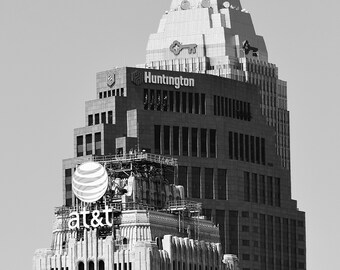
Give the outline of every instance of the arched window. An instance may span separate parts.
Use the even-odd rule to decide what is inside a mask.
[[[89,261],[89,270],[94,270],[94,262],[93,261]]]
[[[105,264],[103,260],[100,260],[99,263],[99,270],[105,270]]]
[[[84,270],[84,263],[83,262],[79,262],[78,265],[78,270]]]

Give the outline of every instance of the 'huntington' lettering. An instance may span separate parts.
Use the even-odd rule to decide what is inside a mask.
[[[192,78],[185,78],[181,76],[177,77],[173,77],[164,75],[154,75],[150,72],[145,72],[145,76],[144,77],[145,83],[167,85],[172,85],[177,89],[178,89],[182,86],[190,87],[194,87],[195,85],[195,80]]]

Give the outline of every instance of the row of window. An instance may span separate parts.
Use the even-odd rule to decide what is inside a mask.
[[[254,246],[250,248],[250,240],[244,238],[244,234],[240,234],[239,230],[245,233],[249,232],[249,226],[245,225],[240,226],[239,211],[229,211],[228,227],[229,239],[229,244],[227,247],[227,253],[235,254],[240,256],[245,264],[250,260],[260,262],[261,269],[274,269],[274,265],[277,270],[288,269],[290,261],[292,269],[303,269],[304,263],[300,261],[303,260],[305,255],[304,243],[304,234],[299,233],[299,229],[297,228],[298,220],[276,217],[268,215],[254,213],[259,220],[259,226],[253,226],[253,239],[258,239],[252,242]],[[220,228],[225,226],[225,211],[221,210],[216,210],[216,223],[220,225]],[[249,247],[249,251],[254,250],[253,247],[258,249],[251,259],[250,253],[239,254],[239,244],[245,247]],[[239,239],[240,235],[241,235],[243,239]],[[224,229],[222,229],[222,233],[224,233]],[[244,220],[241,221],[244,225]],[[217,215],[223,215],[220,217]]]
[[[175,260],[174,259],[172,270],[218,270],[218,267],[208,266],[206,265],[204,268],[202,265],[198,264],[193,264],[189,263],[188,268],[187,267],[186,268],[187,264],[186,262],[179,262],[178,260],[177,265]],[[169,270],[170,270],[169,268],[171,267],[168,267]]]
[[[89,134],[77,136],[76,141],[76,147],[77,157],[83,156],[86,155],[101,155],[101,141],[102,141],[100,132],[94,134]],[[85,140],[84,142],[84,138],[85,136]]]
[[[145,110],[150,110],[170,112],[177,112],[195,114],[206,114],[206,94],[193,93],[181,92],[160,90],[148,89],[144,89],[144,93],[143,100]]]
[[[188,167],[184,166],[179,166],[178,171],[178,184],[183,186],[185,193],[185,197],[199,198],[204,199],[210,199],[227,200],[227,170],[225,169],[202,168],[198,167],[191,167],[191,178],[189,180]],[[187,193],[189,184],[191,187],[191,195]]]
[[[250,103],[225,97],[219,96],[214,95],[214,115],[217,116],[223,116],[241,120],[250,121],[252,117],[251,114],[251,108]]]
[[[229,158],[232,159],[244,161],[254,163],[265,165],[266,163],[266,152],[265,139],[263,138],[253,136],[234,132],[229,132]]]
[[[275,70],[274,68],[261,65],[260,65],[253,63],[247,63],[247,69],[250,73],[251,72],[258,74],[261,74],[265,76],[269,76],[274,77],[275,75]]]
[[[106,91],[100,92],[99,93],[99,99],[107,98],[113,96],[125,96],[125,92],[124,88],[120,88],[116,89]]]
[[[97,125],[101,123],[106,124],[113,124],[113,111],[109,111],[107,112],[97,113],[93,115],[88,115],[88,126]]]
[[[194,157],[215,158],[217,157],[216,140],[216,129],[202,129],[185,127],[173,126],[166,126],[154,125],[154,148],[156,154],[170,155],[181,156],[190,156]]]
[[[271,206],[280,207],[281,205],[281,183],[280,178],[274,178],[269,176],[259,175],[254,173],[244,172],[244,201],[262,204],[266,204]]]
[[[250,74],[249,77],[249,83],[256,85],[260,87],[262,91],[265,91],[269,93],[276,93],[276,89],[277,89],[276,85],[276,81],[274,80],[263,79],[259,76],[255,74],[255,75]]]
[[[98,267],[97,269],[100,270],[105,270],[105,264],[103,260],[99,260]],[[89,260],[88,265],[87,269],[89,270],[93,270],[95,269],[95,265],[93,261],[90,261]],[[84,270],[85,268],[84,262],[80,261],[79,263],[78,261],[78,270]]]

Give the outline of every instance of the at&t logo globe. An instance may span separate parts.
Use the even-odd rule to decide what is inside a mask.
[[[79,166],[76,170],[72,179],[72,186],[73,192],[77,198],[84,202],[89,203],[95,202],[99,200],[105,193],[108,187],[108,177],[107,173],[105,169],[101,164],[94,162],[86,162]]]

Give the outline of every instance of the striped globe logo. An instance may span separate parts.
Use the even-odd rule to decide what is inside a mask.
[[[77,198],[84,202],[89,203],[95,202],[99,200],[105,193],[107,189],[108,185],[108,177],[107,173],[105,169],[101,164],[94,162],[86,162],[79,166],[76,170],[72,179],[72,186],[73,192]]]

